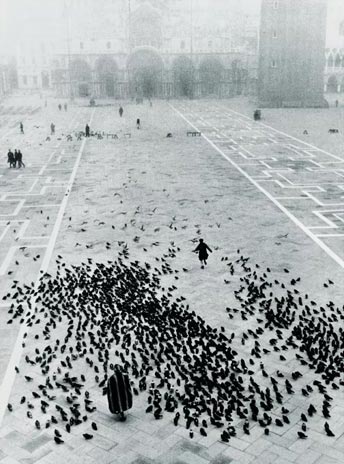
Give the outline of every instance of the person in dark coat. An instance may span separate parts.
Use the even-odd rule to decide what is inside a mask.
[[[137,125],[137,129],[140,129],[141,127],[141,123],[139,118],[137,118],[136,125]]]
[[[16,150],[15,153],[15,159],[17,163],[18,166],[16,167],[21,168],[21,167],[25,168],[25,165],[22,160],[22,154],[20,150]]]
[[[198,256],[201,263],[201,268],[204,269],[204,265],[208,264],[207,263],[208,255],[208,251],[212,253],[212,251],[209,247],[203,240],[204,239],[200,239],[199,242],[199,243],[195,250],[192,250],[197,253],[198,253]]]
[[[11,168],[15,168],[16,166],[15,158],[13,153],[10,148],[7,155],[8,157],[8,158],[7,162],[9,163],[9,167]]]
[[[55,133],[55,127],[54,123],[51,123],[50,127],[51,129],[51,135],[54,135]]]
[[[24,127],[22,122],[20,122],[20,130],[23,135],[24,133]]]
[[[122,105],[121,107],[120,105],[119,112],[120,117],[122,117],[124,112]]]
[[[85,129],[85,133],[86,137],[89,137],[90,135],[90,128],[88,124],[86,124]]]

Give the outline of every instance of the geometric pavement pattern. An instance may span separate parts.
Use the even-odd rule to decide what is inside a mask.
[[[344,269],[344,159],[275,129],[237,112],[220,105],[210,105],[200,102],[184,103],[174,106],[182,117],[199,131],[227,159],[310,237]]]
[[[52,430],[36,431],[15,412],[6,416],[6,421],[0,431],[0,464],[32,463],[47,464],[67,462],[83,463],[184,464],[271,463],[330,464],[344,462],[344,436],[337,438],[335,447],[327,447],[327,437],[318,434],[318,443],[312,440],[302,441],[297,439],[294,432],[264,436],[262,428],[254,427],[249,435],[239,434],[231,439],[230,446],[220,442],[217,430],[211,431],[206,438],[196,435],[191,442],[188,438],[189,432],[183,427],[175,427],[168,418],[150,422],[145,421],[144,398],[136,398],[137,406],[126,423],[116,422],[108,413],[106,403],[100,404],[97,413],[98,432],[90,444],[78,435],[71,434],[71,438],[61,449],[51,444]],[[344,209],[341,159],[252,121],[244,116],[216,105],[211,107],[195,102],[178,104],[178,108],[202,133],[212,143],[258,186],[301,223],[305,231],[310,233],[341,261],[340,244],[344,234],[342,216]],[[17,171],[5,169],[1,173],[0,194],[1,213],[0,224],[0,275],[4,285],[2,293],[8,292],[11,281],[7,273],[19,262],[27,257],[36,257],[29,276],[16,274],[21,281],[31,282],[37,273],[60,205],[78,152],[78,143],[68,144],[64,139],[53,143],[50,155],[42,161],[40,150],[45,157],[46,148],[37,147],[37,161],[28,162],[25,170]],[[7,317],[7,309],[11,302],[1,302],[1,315],[0,338],[9,340],[14,336],[3,322]],[[78,109],[65,130],[71,132],[77,129],[89,114]],[[337,419],[339,427],[344,425],[343,415],[340,409]],[[0,360],[0,380],[4,370]],[[46,217],[42,224],[41,210]],[[6,175],[11,175],[11,180],[7,182]]]

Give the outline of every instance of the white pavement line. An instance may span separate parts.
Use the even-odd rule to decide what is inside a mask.
[[[295,224],[318,245],[330,257],[344,270],[344,260],[339,257],[335,252],[324,243],[309,229],[286,208],[281,204],[266,190],[257,182],[253,179],[242,169],[236,163],[223,153],[221,149],[216,146],[209,138],[202,134],[202,137],[222,156],[231,164],[259,190],[268,198]],[[198,131],[200,130],[191,122],[180,112],[172,105],[170,103],[170,107],[195,130]]]
[[[321,152],[340,161],[344,161],[343,158],[340,157],[309,143],[304,141],[284,132],[277,129],[262,122],[257,122],[257,123],[278,133],[296,141],[301,143],[314,149],[319,152]],[[251,118],[244,114],[231,109],[229,109],[224,106],[220,106],[219,108],[224,109],[228,112],[228,111],[231,112],[251,121]]]
[[[327,238],[340,237],[344,237],[344,234],[317,234],[317,237],[322,238]]]
[[[9,265],[13,258],[17,250],[17,247],[13,246],[8,250],[7,254],[0,267],[0,276],[3,276],[6,272],[9,266]]]
[[[71,174],[67,188],[59,209],[52,233],[50,237],[44,257],[42,261],[39,274],[35,284],[35,291],[38,288],[41,275],[47,272],[56,242],[59,231],[67,205],[68,201],[75,179],[85,145],[87,139],[84,137],[80,149]],[[22,324],[20,327],[18,335],[0,388],[0,427],[1,427],[14,382],[16,373],[15,372],[15,366],[19,365],[23,350],[23,346],[24,334],[29,332],[29,328]],[[93,109],[89,123],[91,125],[95,113],[95,109]],[[34,308],[35,302],[33,302],[32,307]],[[29,248],[34,248],[34,246]]]
[[[13,212],[9,214],[0,214],[0,217],[4,217],[17,216],[20,211],[24,205],[26,201],[25,199],[19,201],[17,206]],[[6,200],[6,199],[2,201],[5,202],[14,202],[11,200]]]

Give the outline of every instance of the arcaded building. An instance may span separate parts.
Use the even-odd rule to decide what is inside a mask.
[[[36,58],[31,58],[24,42],[18,49],[18,62],[19,84],[21,88],[53,88],[59,97],[91,97],[128,98],[137,96],[150,97],[203,97],[210,96],[225,97],[256,92],[257,76],[257,55],[259,20],[258,14],[245,14],[245,6],[248,0],[67,0],[65,8],[60,10],[58,23],[49,23],[49,11],[45,16],[42,11],[47,8],[42,2],[40,16],[45,17],[44,31],[49,36],[47,29],[51,29],[51,39],[42,41],[30,38],[30,48],[35,42]],[[40,30],[32,25],[32,37]]]
[[[258,81],[258,98],[260,106],[273,107],[321,107],[326,104],[323,97],[326,36],[326,24],[327,0],[262,0],[261,13],[260,44]]]

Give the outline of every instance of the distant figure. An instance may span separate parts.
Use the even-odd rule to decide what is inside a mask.
[[[11,168],[15,168],[16,164],[15,158],[13,153],[10,148],[7,155],[8,157],[8,158],[7,162],[9,163],[9,167]]]
[[[21,167],[25,168],[25,165],[22,160],[22,154],[20,150],[16,151],[15,152],[15,159],[17,163],[17,168],[21,168]]]
[[[139,118],[138,117],[136,123],[137,129],[141,129],[141,123]]]
[[[66,102],[64,105],[64,110],[67,111],[68,107]]]
[[[306,130],[304,130],[303,133],[304,135],[308,135],[308,131]]]
[[[86,124],[85,129],[85,133],[86,137],[89,137],[90,135],[90,128],[88,124]]]
[[[339,102],[337,98],[335,101],[335,107],[338,108]]]
[[[254,112],[254,120],[257,121],[261,120],[261,110],[257,109]]]
[[[58,106],[59,111],[63,110],[62,109],[62,105],[60,103]]]
[[[22,122],[20,122],[20,130],[23,135],[24,133],[24,127]]]
[[[204,265],[208,264],[207,263],[208,256],[208,252],[209,250],[212,254],[212,251],[206,243],[205,244],[202,238],[201,240],[200,238],[199,243],[195,250],[192,251],[198,253],[198,256],[201,263],[201,268],[204,269]]]
[[[153,105],[152,100],[149,100],[150,107],[154,106]]]
[[[122,106],[120,106],[119,110],[119,114],[121,118],[122,118],[124,111]]]
[[[51,123],[50,127],[51,129],[51,135],[54,135],[55,133],[55,127],[54,123]]]

